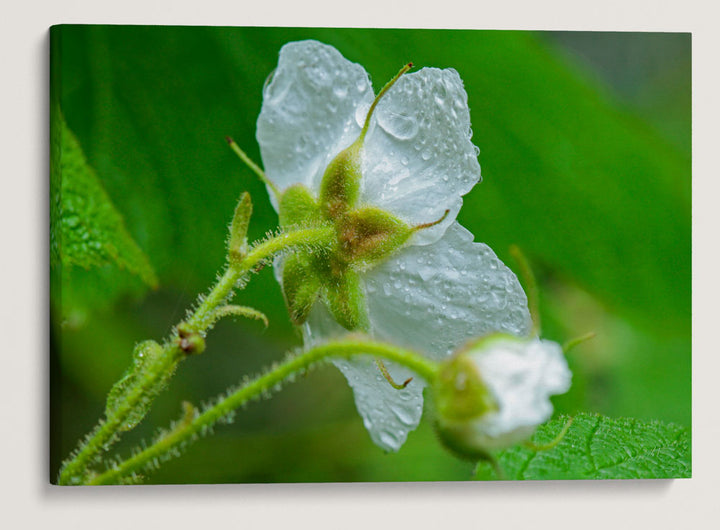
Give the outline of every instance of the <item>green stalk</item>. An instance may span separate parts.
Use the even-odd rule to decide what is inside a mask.
[[[119,433],[127,419],[142,402],[162,377],[173,372],[179,363],[187,355],[180,345],[177,333],[163,344],[162,351],[153,363],[152,369],[145,371],[145,378],[139,382],[135,389],[110,417],[100,421],[96,427],[84,440],[71,458],[64,463],[58,479],[58,484],[79,484],[83,482],[88,472],[88,468],[119,438]],[[203,336],[212,326],[217,319],[216,309],[230,298],[237,283],[258,265],[281,251],[300,246],[327,245],[334,237],[334,229],[324,227],[298,230],[282,233],[253,247],[242,260],[231,262],[223,275],[189,318],[181,324],[186,330]]]
[[[427,359],[412,351],[383,343],[351,338],[318,346],[288,360],[221,400],[201,414],[188,421],[182,422],[168,433],[140,452],[87,482],[91,485],[114,484],[146,467],[171,452],[182,443],[190,441],[196,436],[250,400],[277,387],[282,382],[320,362],[324,361],[331,357],[338,358],[349,358],[361,355],[366,355],[391,361],[408,367],[428,382],[435,378],[439,365],[434,361]]]

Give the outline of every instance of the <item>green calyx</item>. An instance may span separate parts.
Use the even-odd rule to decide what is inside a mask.
[[[412,66],[407,64],[380,92],[371,106],[359,136],[351,145],[343,150],[330,162],[323,175],[317,199],[305,186],[298,184],[289,187],[281,194],[279,202],[280,227],[326,226],[335,228],[336,240],[325,249],[302,249],[286,259],[283,272],[283,286],[285,298],[292,321],[298,326],[306,321],[315,302],[321,298],[335,320],[348,330],[363,330],[368,328],[367,314],[364,291],[359,273],[380,262],[402,247],[416,230],[425,226],[412,227],[386,211],[360,204],[361,164],[364,139],[374,110],[379,100],[399,77]]]
[[[438,415],[442,422],[468,422],[481,417],[490,412],[498,411],[498,407],[491,393],[483,381],[477,369],[471,359],[463,354],[452,358],[442,366],[433,387]]]
[[[351,211],[339,218],[338,227],[338,236],[339,250],[342,257],[350,263],[369,264],[380,261],[402,246],[407,241],[414,231],[411,227],[394,216],[380,209],[372,207],[366,207]]]
[[[483,459],[487,459],[491,456],[484,447],[475,442],[477,437],[474,431],[474,423],[487,414],[498,410],[498,406],[471,359],[466,355],[458,354],[443,364],[433,385],[433,389],[437,414],[435,429],[438,436],[443,445],[458,457],[476,462]]]
[[[323,217],[320,212],[319,206],[312,194],[306,187],[300,184],[296,184],[287,188],[281,195],[279,205],[279,221],[281,228],[286,229],[301,226],[309,226],[320,225],[323,221]]]
[[[334,227],[337,239],[325,249],[300,249],[286,259],[283,271],[283,289],[291,320],[298,326],[306,321],[315,302],[322,298],[334,319],[349,331],[368,328],[364,292],[359,273],[380,262],[397,250],[409,239],[415,230],[388,212],[372,207],[356,207],[357,196],[352,203],[329,199],[335,206],[328,208],[329,201],[316,201],[308,189],[301,185],[296,185],[287,189],[281,198],[279,212],[282,228],[325,225]]]

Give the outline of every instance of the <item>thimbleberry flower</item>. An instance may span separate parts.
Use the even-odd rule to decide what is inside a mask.
[[[532,328],[525,294],[514,275],[485,244],[474,243],[472,234],[455,222],[464,195],[481,179],[476,147],[472,144],[467,96],[457,71],[428,68],[404,75],[405,69],[375,97],[367,72],[359,65],[346,60],[335,48],[315,41],[290,42],[281,49],[278,66],[264,89],[262,109],[257,123],[257,136],[273,202],[283,227],[322,225],[335,227],[338,240],[327,248],[295,253],[278,260],[276,270],[293,322],[302,327],[306,347],[352,331],[363,331],[374,338],[412,348],[434,359],[443,359],[470,338],[498,332],[524,337]],[[404,381],[413,376],[406,368],[388,363],[385,378],[382,364],[363,359],[334,361],[354,390],[356,405],[374,442],[385,450],[398,450],[421,417],[425,381],[417,377],[401,389],[388,380]]]
[[[470,343],[444,364],[433,388],[437,410],[437,430],[443,442],[456,453],[472,460],[485,457],[492,451],[505,448],[527,439],[532,435],[536,427],[550,418],[553,410],[549,397],[566,392],[570,388],[571,374],[561,347],[556,343],[536,338],[519,338],[501,334],[494,334]]]

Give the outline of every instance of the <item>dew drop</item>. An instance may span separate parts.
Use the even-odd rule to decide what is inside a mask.
[[[286,110],[296,112],[303,108],[305,102],[292,90],[295,79],[293,75],[287,75],[287,72],[277,75],[274,71],[266,80],[266,84],[263,90],[263,100],[273,106],[279,106]],[[271,123],[275,122],[272,119]]]
[[[416,120],[413,116],[409,116],[391,111],[385,108],[378,110],[377,121],[381,128],[390,135],[400,140],[408,140],[414,138],[418,132],[418,125]]]
[[[447,90],[444,84],[441,83],[436,86],[433,94],[435,102],[440,106],[444,107],[446,101],[447,95]]]
[[[364,102],[359,105],[356,109],[355,114],[355,121],[359,127],[363,127],[368,112],[372,102]]]
[[[414,424],[414,420],[406,410],[400,407],[396,406],[390,406],[391,410],[398,420],[403,424],[407,426],[411,426]]]
[[[336,97],[340,99],[344,99],[347,95],[348,91],[347,87],[343,86],[336,86],[333,88],[333,92]]]
[[[308,65],[302,65],[300,70],[311,84],[318,87],[325,87],[330,85],[332,81],[331,77],[326,69],[316,63]]]
[[[396,437],[394,433],[391,433],[387,431],[381,431],[379,435],[381,442],[387,446],[394,448],[398,446],[399,441]]]

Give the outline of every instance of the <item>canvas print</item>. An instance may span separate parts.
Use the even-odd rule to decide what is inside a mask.
[[[62,485],[690,478],[691,474],[691,34],[359,29],[60,25],[50,30],[50,207],[50,482]]]

